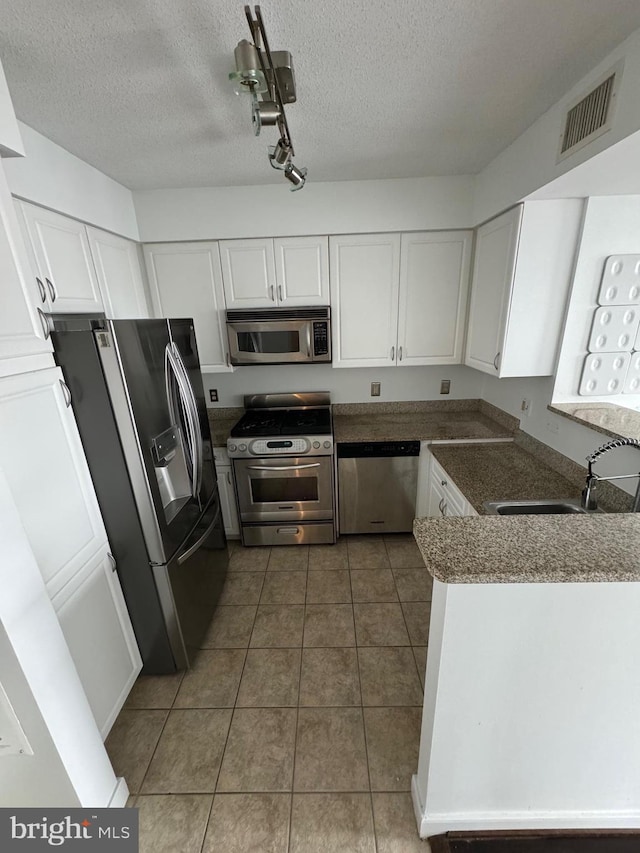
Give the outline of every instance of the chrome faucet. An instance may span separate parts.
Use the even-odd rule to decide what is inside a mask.
[[[619,438],[604,444],[586,458],[588,465],[588,472],[586,480],[586,486],[582,493],[581,503],[584,508],[591,510],[597,509],[597,502],[596,485],[598,481],[608,481],[633,478],[638,478],[638,484],[632,506],[631,512],[640,512],[640,473],[606,477],[602,477],[594,473],[592,469],[593,463],[602,455],[615,448],[629,446],[640,449],[640,441],[632,438]]]

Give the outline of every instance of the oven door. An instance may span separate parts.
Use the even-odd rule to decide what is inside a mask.
[[[307,319],[292,320],[237,322],[228,322],[227,325],[231,363],[235,365],[250,364],[295,363],[313,361],[312,323]]]
[[[245,523],[288,521],[329,520],[333,519],[333,478],[332,456],[320,457],[289,457],[246,459],[234,460],[234,470],[241,521]]]

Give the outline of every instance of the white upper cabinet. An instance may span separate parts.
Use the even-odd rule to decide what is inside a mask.
[[[397,363],[403,365],[423,365],[460,363],[462,358],[473,235],[471,231],[403,233],[401,244]]]
[[[247,309],[271,307],[299,307],[311,305],[325,305],[329,304],[328,237],[323,236],[268,239],[229,240],[220,242],[220,248],[226,307],[233,309]]]
[[[45,314],[46,308],[46,295],[43,281],[40,288],[32,271],[13,203],[6,181],[3,169],[0,164],[0,275],[2,291],[2,308],[0,312],[0,376],[32,370],[53,365],[51,343]]]
[[[278,304],[282,306],[329,305],[329,278],[328,237],[293,237],[274,239],[274,246]]]
[[[213,242],[148,244],[143,248],[155,317],[193,317],[200,362],[203,370],[210,372],[230,371],[225,319],[225,305],[218,244]]]
[[[243,240],[220,241],[220,250],[226,307],[236,309],[266,307],[274,307],[277,303],[275,265],[273,243],[272,239],[249,239]]]
[[[400,250],[400,234],[375,234],[365,235],[336,236],[330,238],[330,251],[333,367],[389,366],[396,362]]]
[[[526,202],[485,223],[477,231],[465,359],[467,365],[499,377],[550,376],[554,370],[582,214],[582,201],[577,199]]]
[[[150,317],[145,289],[142,277],[138,252],[138,245],[134,242],[87,225],[87,234],[107,317],[114,319],[131,319],[146,318]]]
[[[334,367],[445,364],[461,363],[472,241],[472,233],[468,231],[413,233],[330,237],[331,291]]]
[[[69,390],[62,383],[62,371],[56,367],[0,379],[0,422],[2,426],[2,441],[0,445],[0,465],[5,473],[28,538],[49,593],[52,598],[107,541],[106,535],[70,402]]]
[[[28,236],[32,247],[39,276],[45,281],[48,300],[48,310],[53,313],[83,313],[102,312],[104,308],[84,223],[27,203],[20,203]]]

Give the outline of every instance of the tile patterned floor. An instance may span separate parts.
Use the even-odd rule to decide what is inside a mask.
[[[194,666],[184,675],[139,678],[106,743],[117,775],[124,775],[140,815],[141,853],[343,853],[428,853],[428,844],[417,837],[410,792],[411,775],[416,771],[432,583],[412,536],[343,537],[336,546],[242,548],[231,542],[230,568],[223,597]]]

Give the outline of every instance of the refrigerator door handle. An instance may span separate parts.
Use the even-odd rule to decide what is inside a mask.
[[[201,546],[218,524],[220,520],[221,508],[219,505],[218,507],[213,520],[206,530],[198,540],[178,557],[177,560],[178,565],[184,564]]]
[[[184,385],[185,378],[180,368],[179,355],[174,344],[168,344],[165,350],[165,379],[167,399],[172,416],[178,425],[184,421],[184,430],[188,460],[191,469],[190,476],[193,497],[198,498],[199,465],[198,440],[199,430],[197,419],[194,420],[194,409],[189,405],[188,392]]]
[[[184,404],[189,406],[193,424],[193,441],[194,453],[196,460],[196,493],[194,497],[198,496],[201,490],[204,465],[204,458],[198,413],[197,404],[191,383],[189,379],[187,371],[178,348],[174,345],[177,364],[182,376],[182,392],[184,396]]]

